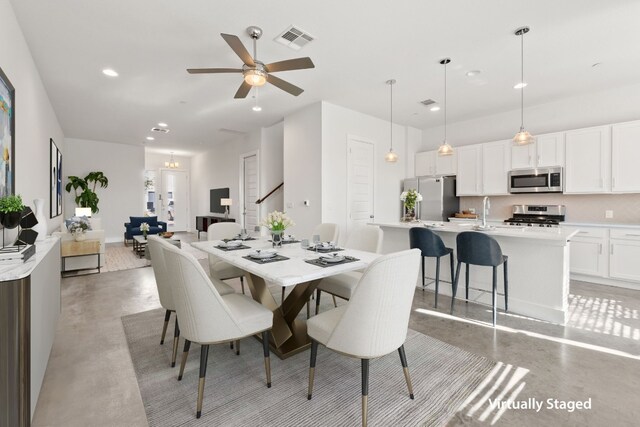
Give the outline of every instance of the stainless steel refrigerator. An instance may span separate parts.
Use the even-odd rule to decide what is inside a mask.
[[[418,204],[416,214],[420,220],[431,221],[446,221],[459,211],[459,199],[456,195],[456,177],[440,177],[436,178],[428,177],[417,177],[403,180],[403,192],[412,189],[416,189],[422,196],[424,200]]]

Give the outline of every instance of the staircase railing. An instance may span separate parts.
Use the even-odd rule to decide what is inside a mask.
[[[258,205],[262,203],[274,193],[279,189],[284,186],[284,182],[283,182],[277,186],[272,190],[264,197],[256,201],[255,204],[259,204]]]

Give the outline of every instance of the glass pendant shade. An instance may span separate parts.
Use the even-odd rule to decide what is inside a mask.
[[[451,58],[445,58],[440,61],[440,65],[444,65],[444,138],[442,143],[439,147],[437,152],[438,156],[449,156],[453,155],[453,150],[452,146],[448,143],[447,138],[447,65],[451,62]]]
[[[527,85],[524,79],[524,35],[530,31],[530,27],[521,27],[514,32],[516,36],[520,37],[521,45],[521,83],[515,86],[520,89],[521,95],[521,126],[519,132],[516,133],[512,141],[516,145],[527,145],[535,142],[535,138],[524,128],[524,89]]]
[[[388,153],[385,156],[385,161],[391,163],[396,163],[398,159],[398,156],[391,148]]]
[[[438,151],[438,155],[441,156],[448,156],[453,155],[453,149],[451,145],[447,142],[445,141],[439,146]]]
[[[263,71],[255,69],[251,69],[253,70],[248,70],[244,72],[244,79],[246,83],[252,86],[261,86],[265,84],[267,80],[266,79],[266,73]]]
[[[519,132],[514,136],[513,141],[516,145],[526,145],[535,142],[535,138],[527,131],[522,128],[521,128]]]
[[[385,82],[390,86],[390,147],[389,151],[385,156],[385,161],[389,163],[396,163],[398,159],[398,155],[393,151],[393,86],[396,82],[395,79],[391,79]]]

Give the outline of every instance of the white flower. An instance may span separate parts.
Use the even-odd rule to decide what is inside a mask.
[[[407,191],[405,191],[401,193],[400,198],[401,201],[405,201],[407,196]]]
[[[140,224],[140,230],[143,232],[149,232],[150,228],[148,223],[144,222]]]
[[[271,230],[284,230],[289,227],[296,225],[284,212],[275,211],[268,214],[265,219],[261,220],[261,225],[265,226]]]

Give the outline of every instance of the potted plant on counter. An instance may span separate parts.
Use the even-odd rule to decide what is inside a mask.
[[[266,218],[263,220],[261,225],[266,226],[270,230],[272,238],[272,247],[281,247],[283,239],[283,234],[286,228],[296,225],[284,212],[275,211],[268,214]]]
[[[400,198],[404,205],[405,211],[404,216],[402,220],[406,222],[416,221],[416,214],[415,209],[416,207],[416,203],[422,201],[423,199],[420,193],[419,193],[414,189],[410,189],[410,190],[402,192]]]
[[[0,198],[0,222],[6,229],[13,229],[19,225],[24,207],[21,196],[19,195],[11,195]]]

